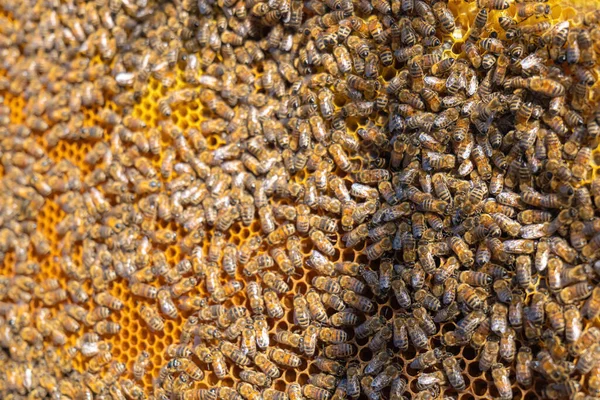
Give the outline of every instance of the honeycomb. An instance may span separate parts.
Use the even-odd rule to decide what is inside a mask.
[[[121,330],[118,334],[105,337],[112,346],[113,359],[124,363],[129,372],[142,350],[150,354],[150,366],[143,380],[144,387],[149,394],[152,390],[154,378],[159,375],[161,367],[170,361],[165,352],[168,346],[178,342],[184,321],[191,316],[192,312],[180,310],[178,318],[165,320],[165,331],[153,332],[141,321],[138,311],[139,298],[133,295],[125,280],[120,277],[110,284],[109,292],[125,303],[122,310],[112,312],[110,320],[120,323]],[[53,198],[47,198],[37,220],[37,227],[51,243],[51,253],[43,257],[37,256],[30,248],[28,258],[40,260],[41,269],[35,280],[41,282],[55,277],[65,289],[68,278],[56,260],[61,254],[63,238],[56,231],[56,225],[66,217],[65,213]],[[467,388],[457,396],[461,400],[493,398],[499,397],[496,388],[489,384],[492,380],[491,373],[479,371],[476,360],[477,352],[468,346],[447,348],[462,360]],[[168,89],[154,78],[150,78],[147,91],[133,107],[131,115],[144,121],[149,129],[158,128],[165,117],[159,112],[159,102],[168,92],[187,87],[182,79],[183,69],[178,67],[176,84]],[[455,15],[458,28],[453,35],[454,44],[446,49],[446,53],[458,58],[461,45],[467,37],[477,11],[476,1],[450,0],[449,7]],[[48,152],[52,161],[68,160],[78,167],[84,176],[92,171],[90,165],[83,160],[92,149],[92,143],[62,140]],[[570,21],[578,24],[587,9],[594,9],[596,3],[585,0],[551,0],[551,22]],[[199,128],[210,114],[197,99],[174,109],[170,119],[180,129]],[[312,360],[303,357],[303,365],[299,368],[286,370],[280,378],[274,380],[273,388],[284,392],[289,383],[306,384],[311,375],[320,372]],[[260,222],[256,219],[246,227],[240,222],[234,223],[225,235],[226,241],[239,247],[250,239],[261,234]],[[370,265],[374,271],[378,269],[378,261],[370,262],[364,253],[366,243],[356,248],[336,247],[332,262],[347,261]],[[224,379],[220,379],[210,370],[205,370],[205,378],[196,384],[198,388],[233,387],[239,377],[240,367],[230,364],[230,374]],[[401,375],[408,379],[408,392],[411,399],[419,391],[415,385],[418,372],[408,366],[418,353],[410,346],[408,351],[400,354]],[[16,96],[8,92],[0,92],[11,111],[10,118],[12,124],[24,123],[26,116],[22,113],[27,101],[21,96]],[[290,293],[306,293],[313,277],[317,276],[317,271],[305,267],[289,279]],[[292,296],[285,296],[282,300],[285,316],[269,329],[273,336],[278,330],[292,331],[294,324]],[[545,383],[541,378],[536,378],[534,385],[526,390],[514,382],[512,388],[515,399],[541,399]],[[371,122],[381,127],[382,117],[376,114],[368,118],[351,118],[346,121],[349,130],[355,137],[357,130]],[[389,319],[402,309],[392,296],[389,301],[377,303],[377,314]],[[160,247],[172,266],[186,258],[177,243]],[[373,356],[366,339],[352,339],[359,351],[353,359],[368,363]],[[84,108],[84,126],[102,125],[98,116],[100,106]],[[586,183],[600,176],[600,145],[593,153],[591,163],[592,171]],[[14,255],[9,253],[0,268],[0,275],[9,276],[13,275]],[[431,342],[433,347],[440,345],[443,334],[455,328],[455,323],[444,323]],[[224,306],[248,304],[246,293],[242,290],[226,301]],[[220,148],[227,142],[217,135],[208,135],[206,139],[209,151]],[[75,369],[84,373],[89,361],[78,353],[73,360]],[[177,224],[158,222],[158,228],[174,230],[180,238],[187,234]],[[512,4],[508,11],[490,11],[489,21],[496,21],[499,14],[515,16],[515,8]],[[301,247],[303,256],[308,257],[315,246],[304,236]],[[393,66],[383,70],[379,80],[386,83],[396,74]],[[74,346],[79,336],[92,330],[85,326],[76,334],[69,335],[68,347]],[[298,172],[294,178],[299,183],[304,183],[315,173],[305,170]],[[81,264],[83,248],[75,246],[70,254],[76,263]],[[377,159],[377,153],[351,160],[365,165]],[[590,99],[593,105],[600,99],[600,87],[597,83],[590,93]],[[333,172],[349,185],[353,183],[351,176],[338,168]],[[203,285],[199,285],[187,295],[209,297]],[[111,101],[106,101],[104,107],[122,115],[124,110]],[[208,250],[215,229],[207,231],[203,246],[205,254]],[[165,153],[161,151],[160,155],[152,157],[153,166],[159,170]],[[173,141],[165,135],[161,136],[161,150],[171,146]],[[50,309],[53,317],[64,310],[64,303]],[[285,199],[273,199],[272,206],[290,203]],[[257,254],[268,254],[269,248],[264,242]],[[456,396],[454,389],[446,389],[440,396]],[[247,279],[238,268],[235,280],[243,281]],[[36,137],[38,143],[44,147],[46,138],[43,134]],[[91,297],[83,306],[90,310],[95,306]],[[535,17],[524,24],[534,24],[543,18]],[[91,295],[90,281],[86,281],[84,288]],[[37,299],[32,305],[33,309],[43,306]],[[336,111],[343,107],[343,99],[336,103]],[[263,73],[255,68],[254,76],[259,79]],[[587,324],[600,326],[600,320],[586,322]],[[110,142],[112,134],[108,131],[104,141]],[[103,63],[102,59],[97,56],[91,63]],[[341,234],[336,232],[337,243],[342,243]],[[495,31],[500,32],[500,26],[492,26]],[[0,70],[0,76],[5,76],[5,71]]]

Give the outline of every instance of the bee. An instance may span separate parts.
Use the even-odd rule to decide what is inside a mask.
[[[415,347],[422,349],[427,349],[429,341],[423,329],[419,325],[416,319],[412,318],[408,318],[405,322],[407,330],[408,335],[411,341]]]
[[[480,370],[484,371],[488,371],[497,361],[498,356],[500,347],[498,342],[492,341],[487,341],[482,350],[479,360],[479,366]]]
[[[423,370],[428,368],[438,363],[443,356],[443,352],[439,349],[434,349],[420,354],[411,362],[410,367],[417,370]]]
[[[137,296],[151,299],[155,299],[158,295],[158,291],[156,287],[146,284],[139,282],[135,282],[137,283],[132,284],[130,288],[132,293]]]
[[[326,343],[343,343],[347,341],[348,337],[346,332],[337,329],[329,328],[322,328],[319,332],[319,336],[318,336],[320,340]]]
[[[270,360],[265,353],[258,352],[254,358],[254,362],[258,368],[270,378],[278,378],[281,373],[277,366]]]
[[[237,386],[237,391],[244,399],[253,400],[257,400],[261,398],[261,394],[250,384],[245,382],[240,382]]]
[[[314,361],[314,365],[316,365],[318,369],[326,373],[331,374],[337,376],[343,376],[346,370],[339,362],[322,357],[316,357]]]
[[[339,294],[341,291],[341,287],[337,281],[332,278],[328,277],[317,276],[312,279],[311,283],[314,287],[320,290],[333,294]]]
[[[198,381],[198,380],[202,380],[204,377],[204,373],[193,360],[185,359],[182,362],[182,368],[181,366],[182,371],[186,374],[192,379]]]
[[[317,250],[312,250],[311,254],[306,264],[311,268],[316,270],[322,275],[332,275],[334,271],[334,267],[332,263],[322,254]]]
[[[87,293],[79,282],[75,281],[69,281],[67,285],[67,290],[73,301],[77,303],[83,303],[87,301],[88,297]]]
[[[463,390],[466,386],[464,378],[461,371],[457,360],[453,357],[449,357],[443,360],[442,365],[445,372],[451,385],[457,390]]]
[[[180,339],[181,343],[185,343],[186,344],[190,342],[192,338],[191,336],[198,323],[198,319],[196,316],[192,316],[186,320],[182,327],[182,333]]]
[[[166,353],[169,358],[184,358],[189,357],[192,353],[191,349],[186,345],[181,344],[181,345],[174,344],[167,346]]]
[[[296,211],[294,206],[282,205],[281,205],[274,209],[274,213],[276,217],[277,218],[284,219],[290,221],[295,221],[296,217]]]
[[[369,313],[373,311],[375,306],[371,300],[366,297],[360,295],[350,290],[344,290],[342,293],[342,299],[347,305],[364,312]]]
[[[330,392],[325,389],[313,385],[309,383],[310,384],[305,384],[302,388],[303,395],[311,399],[318,400],[328,400],[331,395]]]
[[[317,339],[320,328],[314,323],[309,325],[304,332],[303,338],[302,351],[309,357],[313,355],[316,349]]]
[[[252,324],[248,323],[242,330],[241,334],[242,338],[240,345],[241,352],[249,357],[253,358],[256,353],[256,334],[254,328]]]
[[[121,328],[119,324],[115,322],[105,321],[98,321],[94,326],[94,330],[97,334],[102,335],[113,335],[118,334]]]
[[[582,315],[587,318],[591,320],[595,319],[600,313],[600,291],[598,287],[593,289],[593,290],[591,295],[585,303],[582,308]]]
[[[473,254],[466,243],[459,237],[453,236],[448,239],[448,243],[462,264],[469,266],[474,263]],[[482,276],[483,282],[480,281],[478,278],[476,282],[489,284],[491,282],[484,282],[488,279]],[[471,278],[471,274],[466,274],[464,278],[468,277]]]
[[[313,228],[310,232],[310,238],[313,243],[317,248],[320,251],[326,255],[331,256],[335,255],[335,247],[331,244],[329,240],[322,231]]]
[[[351,231],[345,234],[342,238],[345,242],[347,247],[351,248],[354,247],[366,239],[369,235],[369,230],[366,224],[361,224],[355,228]]]
[[[581,335],[583,330],[581,315],[578,309],[573,306],[567,306],[564,311],[565,329],[565,336],[566,340],[570,343],[577,342]]]
[[[298,334],[282,330],[279,330],[275,336],[275,340],[280,343],[296,348],[300,348],[302,344],[302,336]]]
[[[428,291],[424,289],[418,289],[414,294],[414,301],[424,305],[424,307],[432,311],[437,311],[442,306],[438,298],[434,296]]]
[[[282,318],[284,314],[284,311],[277,295],[275,291],[268,289],[263,292],[263,297],[265,302],[265,306],[268,314],[271,318]]]
[[[350,172],[354,168],[354,164],[349,160],[348,156],[340,144],[334,143],[336,144],[332,144],[328,147],[328,151],[336,165],[344,172]]]
[[[483,39],[480,42],[480,46],[483,50],[498,54],[502,53],[504,50],[504,46],[500,40],[490,37]]]
[[[310,312],[311,318],[319,322],[324,323],[326,322],[328,318],[325,309],[319,296],[315,290],[311,289],[306,293],[306,300],[308,308]]]
[[[492,368],[492,377],[495,385],[500,395],[500,398],[507,399],[512,398],[512,391],[511,384],[509,378],[509,370],[501,364],[495,364]]]
[[[576,364],[576,370],[583,375],[588,374],[597,363],[600,356],[600,347],[596,343],[589,351],[580,356]]]
[[[294,319],[294,323],[298,325],[303,328],[307,328],[310,323],[310,312],[308,307],[308,303],[305,297],[300,294],[296,294],[293,299]]]
[[[532,352],[530,348],[523,345],[519,350],[516,359],[516,378],[518,383],[526,387],[531,386],[533,379],[533,373],[531,365],[533,361],[533,357]]]
[[[262,397],[260,397],[266,400],[288,400],[288,395],[284,392],[273,389],[264,389],[262,393]]]
[[[258,212],[262,229],[265,234],[269,234],[275,230],[276,226],[275,220],[272,209],[268,204],[267,206],[260,208]]]
[[[433,319],[426,310],[424,307],[420,307],[413,310],[413,316],[428,336],[433,336],[437,332],[437,328]]]
[[[577,301],[582,300],[590,296],[594,287],[593,285],[587,282],[581,282],[567,287],[563,289],[559,292],[558,297],[564,304],[571,304]]]
[[[285,224],[280,226],[269,234],[266,240],[269,245],[275,245],[280,243],[285,240],[296,232],[296,227],[292,224]]]
[[[256,282],[252,281],[247,283],[246,289],[246,293],[248,298],[250,302],[250,307],[252,311],[258,314],[262,314],[264,312],[265,308],[264,300],[262,296],[262,289],[260,284]]]
[[[156,331],[162,331],[164,328],[164,322],[156,310],[146,305],[142,305],[139,309],[139,313],[143,320],[148,325],[151,330]]]
[[[263,272],[259,274],[266,286],[278,293],[283,294],[289,290],[289,286],[285,282],[280,274],[272,271],[266,271],[268,272]]]
[[[453,32],[455,28],[455,21],[454,17],[452,13],[445,4],[440,4],[436,3],[432,8],[434,14],[440,25],[442,32],[449,33]]]
[[[159,305],[161,312],[170,318],[174,319],[178,317],[179,313],[177,308],[174,303],[172,299],[170,291],[162,289],[158,291],[157,297]]]
[[[253,254],[257,251],[261,244],[262,240],[260,236],[254,236],[248,240],[243,243],[240,247],[238,254],[238,263],[243,266],[247,264],[250,260]]]
[[[366,248],[365,253],[370,260],[374,260],[380,258],[386,252],[392,250],[392,240],[388,237],[386,237],[371,245]]]
[[[335,220],[327,217],[322,217],[314,215],[310,217],[310,226],[326,233],[334,233],[337,228],[337,224]]]
[[[220,343],[219,349],[221,353],[232,361],[239,366],[248,366],[251,362],[249,358],[235,345],[226,341]]]
[[[223,250],[223,256],[222,263],[224,271],[231,277],[235,277],[235,274],[237,266],[237,250],[234,244],[226,244]]]
[[[227,365],[225,361],[225,357],[218,348],[214,348],[210,350],[211,362],[211,367],[216,376],[220,379],[223,379],[227,374]]]
[[[267,354],[272,361],[280,365],[291,367],[299,367],[301,364],[301,359],[297,355],[293,353],[279,348],[275,348],[271,347],[271,348],[267,349]]]
[[[271,381],[269,377],[268,377],[263,373],[251,370],[243,369],[245,370],[240,371],[240,379],[241,379],[254,385],[261,387],[269,386]]]
[[[472,65],[476,68],[482,67],[487,70],[492,68],[493,64],[491,64],[497,60],[491,54],[487,54],[482,57],[478,50],[476,45],[472,42],[467,41],[463,45],[463,49]]]
[[[303,259],[300,249],[300,240],[297,236],[293,235],[287,238],[286,247],[288,251],[288,258],[294,270],[301,267]],[[276,261],[278,257],[275,257]]]
[[[395,378],[399,376],[399,367],[396,365],[389,365],[378,375],[374,378],[371,384],[372,390],[379,391],[386,387],[390,385]]]
[[[300,400],[304,398],[302,394],[302,388],[300,384],[298,383],[289,383],[287,387],[287,394],[290,400]]]
[[[580,355],[594,343],[600,338],[600,328],[592,327],[587,329],[582,333],[577,342],[571,345],[571,349],[570,350],[572,354],[576,355]]]
[[[548,78],[536,77],[532,77],[527,80],[527,85],[528,89],[539,94],[552,98],[564,96],[565,92],[565,87],[561,83],[554,80]]]
[[[172,297],[177,298],[190,291],[196,287],[197,281],[196,277],[189,277],[184,279],[174,284],[170,288],[170,290]]]

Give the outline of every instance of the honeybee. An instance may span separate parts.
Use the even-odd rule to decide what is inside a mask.
[[[449,238],[448,243],[454,252],[457,256],[461,263],[468,266],[473,264],[474,262],[473,254],[466,243],[459,237],[455,236]],[[486,277],[477,278],[477,282],[487,284],[489,284]],[[469,274],[465,275],[465,279],[468,275],[471,280],[471,275]],[[479,281],[483,278],[483,281]]]
[[[293,300],[294,316],[294,322],[298,325],[303,328],[308,328],[310,321],[310,313],[307,301],[305,297],[300,294],[295,295]]]
[[[565,329],[565,336],[566,340],[570,343],[577,342],[581,335],[583,330],[583,327],[581,319],[581,315],[578,309],[573,306],[567,306],[564,311]]]
[[[162,331],[164,328],[164,322],[158,313],[154,308],[144,305],[139,308],[139,313],[143,320],[148,325],[151,330],[156,331]]]
[[[565,304],[571,304],[577,301],[582,300],[590,296],[594,287],[593,285],[587,282],[581,282],[567,287],[561,290],[558,295],[559,299]]]
[[[298,334],[285,331],[281,330],[276,333],[275,338],[277,342],[296,348],[300,348],[302,344],[302,336]]]
[[[172,297],[177,298],[190,291],[195,287],[197,283],[197,279],[194,277],[189,277],[184,279],[174,284],[170,288],[170,290]]]
[[[289,290],[289,286],[285,282],[282,275],[272,271],[266,271],[268,272],[263,272],[259,274],[266,286],[278,293],[283,294]]]
[[[266,240],[269,245],[275,245],[280,243],[285,240],[296,232],[296,227],[292,224],[285,224],[280,226],[269,234]]]
[[[172,344],[167,347],[166,352],[167,357],[172,358],[186,358],[192,355],[192,351],[187,345],[183,344]]]
[[[249,358],[235,345],[226,341],[220,343],[219,349],[223,355],[230,359],[236,364],[240,366],[248,366],[251,362]]]
[[[268,289],[263,292],[263,297],[265,301],[265,306],[268,315],[272,318],[280,318],[284,315],[284,311],[282,307],[278,297],[275,291]]]
[[[212,369],[215,374],[219,379],[223,379],[227,375],[227,371],[228,371],[226,362],[224,356],[219,349],[213,348],[211,351],[211,359],[212,357],[211,365]]]
[[[317,343],[317,336],[319,332],[318,326],[314,324],[310,324],[306,329],[302,338],[301,350],[308,356],[312,356],[315,352],[316,347]]]
[[[107,321],[98,321],[94,326],[94,330],[97,334],[102,335],[113,335],[118,334],[121,328],[119,324],[115,322]]]
[[[366,224],[361,224],[355,228],[351,231],[345,234],[342,238],[345,241],[346,247],[354,247],[364,240],[369,236],[369,230]]]
[[[280,376],[280,372],[276,365],[262,352],[258,352],[255,357],[254,361],[257,367],[269,377],[272,378],[276,378]]]
[[[445,372],[448,378],[449,383],[457,390],[462,390],[466,387],[464,379],[457,360],[453,357],[449,357],[444,359],[442,363]]]
[[[259,283],[253,281],[248,283],[246,287],[246,291],[250,304],[251,309],[256,313],[261,314],[264,312],[264,300],[262,296],[262,289]]]
[[[411,362],[410,367],[414,369],[421,370],[426,369],[434,365],[439,362],[443,354],[443,352],[439,349],[434,349],[420,354]]]
[[[313,385],[309,383],[310,384],[305,384],[302,388],[303,395],[311,399],[320,400],[327,400],[331,396],[330,392],[325,389]]]
[[[271,381],[270,377],[260,372],[255,371],[251,370],[241,370],[240,373],[240,378],[245,381],[257,386],[262,387],[268,386]]]
[[[87,301],[88,295],[80,283],[76,281],[69,281],[67,285],[67,290],[73,301],[77,303],[83,303]]]
[[[321,230],[313,229],[310,233],[310,238],[313,243],[317,248],[320,251],[326,255],[331,256],[335,255],[335,248],[330,241]]]
[[[597,286],[593,290],[591,295],[585,303],[582,308],[582,315],[587,318],[591,320],[595,319],[600,313],[600,291]]]
[[[494,341],[487,341],[484,346],[480,355],[479,362],[479,367],[482,371],[486,371],[490,369],[497,361],[498,356],[499,352],[499,343]]]
[[[262,350],[266,349],[269,345],[269,337],[268,330],[269,328],[267,324],[266,320],[264,316],[259,315],[254,317],[254,331],[256,334],[256,345]]]
[[[297,367],[301,365],[301,359],[295,354],[291,352],[278,348],[270,347],[267,351],[268,357],[273,361],[278,364],[289,367]]]
[[[511,384],[509,378],[509,370],[501,364],[495,364],[492,368],[492,377],[495,385],[499,393],[501,398],[507,399],[512,398],[512,391]]]
[[[177,308],[174,303],[172,299],[170,291],[166,290],[167,289],[163,289],[158,291],[157,297],[159,305],[161,312],[170,318],[174,319],[178,317],[179,313]]]

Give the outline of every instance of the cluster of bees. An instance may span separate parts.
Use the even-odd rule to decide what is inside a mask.
[[[570,21],[551,23],[551,5],[537,1],[481,0],[465,4],[474,11],[466,23],[456,14],[456,4],[423,0],[272,0],[176,1],[169,3],[149,0],[37,1],[2,0],[0,26],[0,93],[25,100],[23,111],[0,105],[1,186],[0,201],[0,254],[12,273],[0,277],[0,398],[246,400],[456,398],[471,390],[458,349],[475,349],[478,368],[495,383],[489,396],[509,400],[517,386],[530,391],[536,374],[544,383],[544,398],[600,399],[600,223],[595,210],[600,204],[600,183],[589,167],[600,126],[597,93],[600,13],[585,14],[577,25]],[[110,338],[122,333],[115,316],[130,311],[150,335],[162,334],[167,320],[181,321],[181,336],[173,338],[150,380],[151,351],[143,350],[130,366],[113,358]],[[134,116],[135,108],[157,82],[163,94],[156,104],[156,124]],[[52,229],[61,240],[47,238],[38,225],[44,205],[56,203],[65,215]],[[51,157],[51,150],[65,142],[89,146],[82,163]],[[310,366],[315,371],[306,379],[281,385],[282,374]],[[202,108],[204,118],[191,127],[176,119],[184,110]],[[111,293],[114,283],[125,281],[133,306]],[[48,261],[61,267],[61,279],[47,277],[43,268]],[[236,244],[232,232],[241,226],[256,233]],[[206,137],[218,136],[223,144],[212,150]],[[181,259],[168,259],[167,249],[178,247]],[[209,388],[205,378],[210,372],[221,382]],[[84,358],[83,371],[73,367],[77,358]],[[273,329],[284,318],[292,327]],[[359,259],[345,257],[354,248]]]

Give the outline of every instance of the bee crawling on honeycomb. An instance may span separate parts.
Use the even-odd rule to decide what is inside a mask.
[[[0,398],[292,400],[486,398],[596,399],[600,397],[600,225],[596,209],[600,204],[600,180],[594,168],[600,125],[598,78],[600,12],[583,8],[579,14],[554,2],[498,0],[330,0],[208,1],[103,0],[0,0],[0,261]]]

